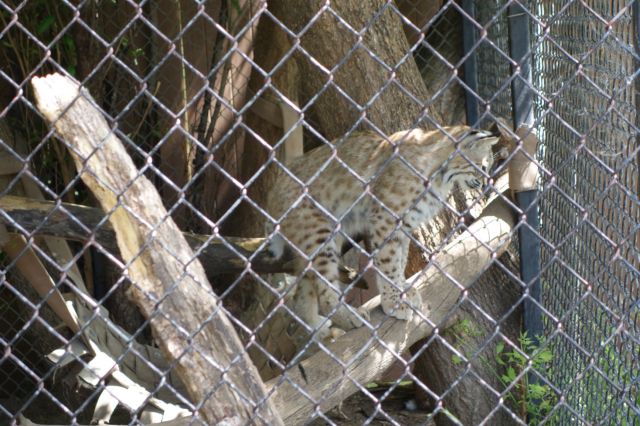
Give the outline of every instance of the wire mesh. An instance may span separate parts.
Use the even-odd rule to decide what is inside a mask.
[[[476,51],[478,66],[479,94],[482,99],[480,107],[481,113],[488,110],[499,117],[511,118],[511,89],[510,78],[512,74],[509,58],[509,33],[507,17],[507,2],[491,1],[475,5],[477,9],[476,15],[478,24],[486,31],[486,37],[482,38]]]
[[[551,373],[554,383],[563,391],[567,408],[558,410],[557,421],[563,423],[633,424],[638,418],[637,398],[633,394],[638,375],[637,360],[633,360],[638,349],[637,330],[638,322],[635,289],[638,283],[638,257],[635,230],[638,222],[637,147],[637,111],[634,82],[637,70],[637,58],[633,44],[634,35],[632,2],[612,2],[590,1],[569,4],[534,2],[531,10],[546,26],[536,25],[537,43],[535,51],[535,85],[545,99],[536,105],[543,145],[541,156],[546,171],[541,208],[542,236],[549,242],[543,246],[543,264],[544,306],[549,312],[546,323],[556,357]]]
[[[527,225],[519,218],[509,233],[509,248],[486,236],[479,213],[488,203],[517,210],[504,191],[504,174],[470,190],[435,196],[434,184],[455,158],[462,157],[475,173],[488,177],[483,164],[475,164],[448,126],[464,123],[466,84],[462,65],[473,54],[477,64],[477,98],[482,124],[512,116],[512,86],[518,66],[510,57],[509,0],[476,1],[473,20],[457,1],[296,2],[247,0],[144,2],[129,1],[0,1],[0,263],[0,423],[144,424],[184,417],[179,424],[209,424],[203,409],[229,387],[252,409],[248,423],[268,424],[262,408],[274,403],[286,424],[639,424],[640,272],[637,76],[637,2],[601,0],[521,2],[530,21],[532,81],[541,180],[539,185],[542,299],[545,336],[530,336],[519,329],[524,301],[532,299],[519,276],[516,232]],[[156,321],[164,320],[180,331],[183,324],[166,313],[165,296],[142,292],[156,304],[147,319],[133,301],[142,287],[131,278],[131,267],[144,250],[125,262],[107,219],[117,210],[132,213],[122,192],[114,211],[103,212],[73,164],[71,145],[37,109],[31,79],[52,72],[67,74],[81,82],[140,172],[155,185],[168,212],[151,228],[149,247],[169,217],[175,221],[195,253],[183,266],[183,275],[170,285],[172,293],[199,257],[222,307],[209,312],[195,334],[182,333],[185,352],[173,360],[162,351]],[[400,239],[409,240],[407,275],[430,277],[431,297],[443,306],[414,314],[413,329],[380,314],[363,315],[360,306],[375,303],[375,281],[384,280],[382,253]],[[348,148],[364,137],[374,144],[400,130],[421,126],[439,130],[441,139],[452,142],[452,156],[425,176],[402,152],[402,137],[386,162],[373,158],[360,169]],[[221,373],[201,401],[195,400],[180,358],[196,353],[206,359],[210,349],[196,344],[200,332],[224,315],[229,318],[243,345],[228,367],[207,358],[211,370]],[[400,213],[385,194],[372,189],[393,165],[419,180],[417,193],[442,207],[442,214],[412,234],[405,225],[422,206],[418,198]],[[331,226],[322,230],[315,247],[288,247],[295,261],[276,263],[269,251],[283,239],[294,246],[291,235],[280,232],[299,206],[306,206]],[[251,400],[233,380],[235,367],[247,353],[267,385],[264,400]],[[349,232],[353,216],[367,202],[392,231],[372,248],[371,236]],[[310,293],[329,292],[339,303],[319,312],[320,323],[312,324],[294,300],[311,278],[317,281]],[[359,188],[353,194],[322,203],[318,185],[336,175],[345,175],[336,185]],[[327,325],[345,315],[360,315],[361,326],[322,338]],[[475,245],[469,257],[486,263],[456,267],[454,252],[472,239]],[[464,52],[462,25],[472,26],[478,44]],[[68,309],[79,318],[78,332],[59,313]],[[322,268],[338,257],[336,279]],[[290,190],[277,205],[264,195]],[[318,231],[310,221],[302,221],[301,232]],[[466,267],[484,275],[459,278]],[[48,282],[46,292],[34,290],[37,279]],[[344,239],[343,252],[324,249]],[[409,189],[390,187],[388,191],[402,197]],[[456,296],[444,303],[439,296],[450,293]],[[295,161],[315,157],[313,165]]]

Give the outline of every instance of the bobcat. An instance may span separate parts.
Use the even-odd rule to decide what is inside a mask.
[[[362,316],[344,302],[344,288],[339,279],[339,257],[343,244],[356,244],[362,237],[370,243],[370,257],[376,269],[382,308],[386,314],[399,319],[409,319],[414,309],[420,310],[422,306],[420,295],[415,289],[406,287],[404,274],[411,231],[429,221],[438,213],[455,184],[476,188],[481,186],[481,178],[486,177],[493,163],[492,146],[498,142],[499,135],[485,131],[476,131],[464,125],[432,131],[417,129],[398,132],[386,138],[371,132],[355,133],[343,141],[319,147],[294,160],[277,171],[274,183],[267,196],[266,209],[275,222],[267,224],[267,236],[271,238],[269,249],[274,257],[279,258],[288,244],[299,255],[296,270],[301,278],[293,290],[290,305],[293,311],[323,338],[329,335],[332,324],[345,330],[363,325]]]

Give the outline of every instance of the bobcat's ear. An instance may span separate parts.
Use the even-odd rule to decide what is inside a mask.
[[[492,147],[497,144],[500,140],[500,136],[492,135],[493,136],[486,137],[477,142],[483,146]]]
[[[474,133],[475,138],[470,143],[473,147],[478,148],[490,148],[497,144],[501,138],[501,134],[496,134],[489,131],[478,131]]]
[[[505,118],[497,117],[493,122],[489,129],[491,133],[501,137],[507,137],[511,134],[513,134],[513,126],[509,124],[509,122]]]

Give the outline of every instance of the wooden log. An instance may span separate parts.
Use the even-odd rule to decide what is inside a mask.
[[[267,382],[267,386],[276,389],[276,405],[284,422],[288,425],[305,424],[316,410],[326,412],[360,389],[355,383],[363,385],[377,379],[414,343],[433,333],[438,334],[455,311],[458,301],[466,297],[468,288],[508,247],[514,221],[511,209],[501,201],[497,200],[485,210],[484,216],[474,223],[463,233],[434,257],[424,270],[409,278],[420,291],[423,299],[429,307],[428,320],[415,316],[409,321],[401,321],[385,316],[379,308],[371,314],[371,323],[375,329],[375,339],[371,338],[373,331],[366,325],[347,333],[332,344],[327,345],[327,351],[319,351],[301,363],[298,368],[291,368],[285,372],[286,380],[279,376]],[[304,390],[304,397],[298,389]]]
[[[115,234],[111,223],[105,220],[105,213],[100,209],[75,204],[37,200],[14,196],[2,196],[0,200],[0,222],[16,230],[41,235],[54,236],[82,242],[92,240],[99,246],[115,256],[119,253]],[[199,234],[183,233],[185,238],[191,249],[198,252],[198,256],[209,276],[239,272],[248,267],[257,273],[293,272],[291,262],[294,258],[292,253],[288,251],[282,259],[273,259],[262,252],[255,255],[249,264],[243,259],[253,255],[264,242],[264,238],[219,237]]]
[[[134,165],[122,144],[94,105],[88,93],[70,79],[57,74],[41,78],[33,77],[32,82],[38,110],[50,121],[67,144],[83,181],[92,191],[109,216],[128,275],[132,281],[131,292],[135,302],[149,319],[160,348],[167,359],[172,363],[187,389],[190,399],[204,420],[210,424],[283,424],[260,378],[211,287],[199,262],[164,207],[155,188]]]
[[[117,239],[110,222],[105,221],[105,213],[99,209],[70,203],[54,202],[8,195],[0,197],[0,223],[19,233],[25,232],[34,235],[53,236],[83,242],[92,240],[100,247],[113,255],[118,255]],[[294,254],[289,248],[285,248],[284,255],[278,259],[272,258],[263,251],[255,253],[264,244],[264,238],[219,237],[201,234],[183,233],[184,237],[191,248],[198,256],[208,277],[240,272],[248,268],[257,273],[293,273]],[[351,283],[357,275],[356,271],[340,265],[341,280],[346,283]],[[361,281],[356,286],[367,286]]]

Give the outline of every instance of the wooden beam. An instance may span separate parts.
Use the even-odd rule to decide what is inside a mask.
[[[101,209],[68,203],[45,201],[7,195],[0,197],[0,222],[18,233],[26,233],[35,235],[52,236],[83,242],[90,240],[113,255],[119,254],[115,233],[107,215]],[[264,242],[264,238],[249,238],[227,237],[219,237],[207,235],[184,233],[184,237],[192,250],[196,251],[208,275],[212,276],[229,273],[236,273],[248,268],[258,273],[293,272],[293,254],[288,250],[281,259],[274,259],[262,252],[255,254]],[[249,263],[245,259],[254,256]]]
[[[277,425],[283,424],[256,370],[217,297],[212,291],[203,268],[163,205],[158,192],[140,170],[136,168],[121,142],[115,135],[87,92],[71,79],[57,73],[42,78],[34,77],[31,81],[38,109],[55,128],[67,145],[82,180],[93,193],[104,210],[110,213],[109,220],[115,231],[117,243],[132,285],[130,289],[134,301],[149,320],[162,353],[173,366],[184,384],[194,405],[206,423]]]

